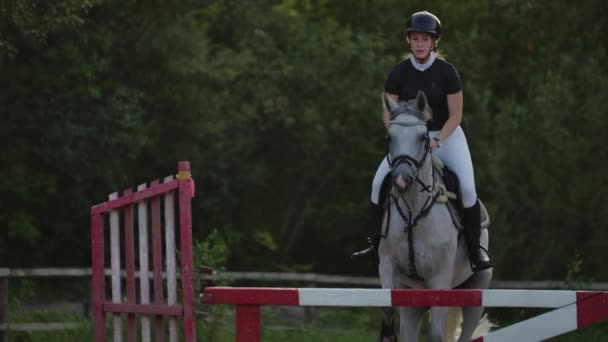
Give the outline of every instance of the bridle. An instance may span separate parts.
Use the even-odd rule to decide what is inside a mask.
[[[439,192],[435,191],[436,185],[436,176],[434,168],[431,165],[432,171],[432,184],[425,184],[419,177],[419,172],[425,164],[428,157],[431,153],[429,131],[427,127],[424,138],[424,155],[418,160],[409,155],[399,155],[392,159],[389,152],[388,162],[392,170],[393,169],[404,163],[415,169],[413,175],[415,180],[421,187],[421,192],[427,192],[428,195],[420,211],[414,216],[411,207],[403,195],[396,195],[392,190],[388,199],[387,221],[383,238],[387,236],[390,220],[390,215],[391,199],[393,200],[397,209],[399,214],[406,224],[403,229],[404,233],[408,233],[409,267],[407,274],[409,278],[416,279],[422,279],[417,273],[415,265],[415,256],[413,244],[413,230],[417,225],[419,220],[427,216],[438,198]],[[425,122],[406,123],[391,121],[388,125],[411,126],[428,126]],[[403,202],[407,210],[407,215],[399,205],[399,201]],[[390,145],[390,136],[387,143]]]
[[[409,165],[410,167],[415,169],[414,176],[415,181],[419,183],[423,188],[424,191],[431,191],[434,184],[427,186],[420,180],[418,176],[420,171],[424,165],[428,156],[431,152],[429,131],[427,127],[425,132],[424,141],[424,153],[422,157],[418,160],[413,157],[409,155],[397,155],[394,159],[390,157],[390,152],[389,155],[388,162],[391,169],[393,169],[405,163]],[[410,123],[406,123],[391,121],[388,125],[411,126],[427,126],[427,124],[422,122]],[[388,143],[390,146],[390,136],[388,139]]]

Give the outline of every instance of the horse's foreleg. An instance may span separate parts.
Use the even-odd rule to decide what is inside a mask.
[[[445,327],[445,323],[447,319],[447,307],[433,307],[430,309],[431,313],[431,326],[430,331],[428,337],[428,342],[443,342],[443,332]]]
[[[478,325],[483,313],[483,307],[463,307],[462,311],[463,317],[461,334],[457,342],[466,342],[470,341]],[[492,269],[488,269],[483,271],[475,273],[466,281],[463,287],[469,289],[485,289],[489,287],[492,275]],[[489,332],[490,326],[486,327],[482,326],[479,333],[483,334]]]
[[[400,341],[398,342],[417,342],[420,330],[420,321],[423,315],[428,311],[428,307],[400,307],[400,333],[399,331]]]
[[[383,317],[381,329],[380,334],[379,341],[384,342],[395,342],[395,326],[394,322],[395,312],[395,307],[387,307],[383,309]]]
[[[430,309],[431,313],[431,327],[428,338],[428,342],[442,342],[444,334],[448,311],[446,306],[442,307],[433,307]],[[444,270],[428,280],[429,289],[450,289],[451,285],[452,271]]]
[[[395,272],[394,266],[389,257],[380,253],[380,261],[378,270],[382,288],[387,289],[394,289],[395,280],[394,276]],[[395,342],[394,323],[395,309],[392,307],[383,308],[383,317],[379,340],[381,342]],[[382,245],[379,251],[383,251]]]

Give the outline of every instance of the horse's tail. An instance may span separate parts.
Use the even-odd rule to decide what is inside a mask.
[[[461,331],[462,315],[462,309],[459,307],[448,307],[448,313],[445,325],[443,340],[450,342],[456,341],[460,335]],[[480,320],[473,334],[473,339],[484,335],[488,334],[495,325],[489,320],[485,313]]]
[[[462,311],[460,307],[448,307],[448,313],[445,325],[443,341],[451,342],[456,341],[460,333],[460,328],[462,321]]]

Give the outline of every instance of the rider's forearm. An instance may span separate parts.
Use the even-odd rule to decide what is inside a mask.
[[[437,136],[438,140],[444,140],[448,138],[460,124],[462,120],[463,98],[461,90],[460,92],[453,94],[447,95],[449,113],[449,117]]]
[[[439,134],[435,137],[437,138],[441,141],[442,141],[448,138],[460,124],[461,119],[460,121],[458,118],[454,117],[450,117],[443,126]]]

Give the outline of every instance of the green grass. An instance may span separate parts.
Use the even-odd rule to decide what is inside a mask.
[[[317,341],[322,342],[327,341],[335,342],[350,341],[355,342],[364,341],[368,342],[376,340],[380,323],[380,311],[376,308],[343,309],[327,308],[319,308],[315,319],[304,323],[282,318],[265,310],[262,315],[262,342],[292,342]],[[608,341],[608,322],[596,324],[579,331],[575,331],[549,340],[560,342],[603,342]],[[204,335],[210,337],[209,341],[218,342],[235,342],[234,321],[224,318],[222,324],[214,330],[200,323],[197,331],[199,338]],[[517,319],[510,323],[503,322],[498,329],[515,323],[521,319]],[[424,341],[425,337],[421,336],[420,340]]]
[[[93,341],[93,331],[91,322],[86,320],[79,320],[77,329],[63,330],[65,331],[29,332],[10,332],[8,340],[10,342],[54,342],[77,341]]]
[[[366,342],[375,341],[379,329],[380,311],[376,308],[341,309],[337,308],[318,308],[312,320],[304,315],[265,307],[262,311],[262,342]],[[30,316],[24,311],[20,311],[18,315],[12,317],[19,318],[19,322],[38,322],[42,321],[57,322],[78,322],[78,328],[69,330],[46,332],[14,332],[9,335],[9,342],[28,342],[93,341],[93,329],[90,320],[54,313],[35,313]],[[198,341],[211,342],[235,342],[234,312],[231,308],[224,306],[210,308],[210,316],[197,318],[197,331]],[[560,342],[593,342],[608,341],[608,322],[594,325],[583,330],[570,333],[550,340]],[[107,332],[108,340],[111,340],[111,319],[107,319]],[[126,319],[122,325],[126,328]],[[503,327],[510,324],[502,323]]]
[[[603,342],[608,341],[608,323],[603,323],[589,327],[582,330],[570,333],[551,339],[551,341],[560,342]]]

